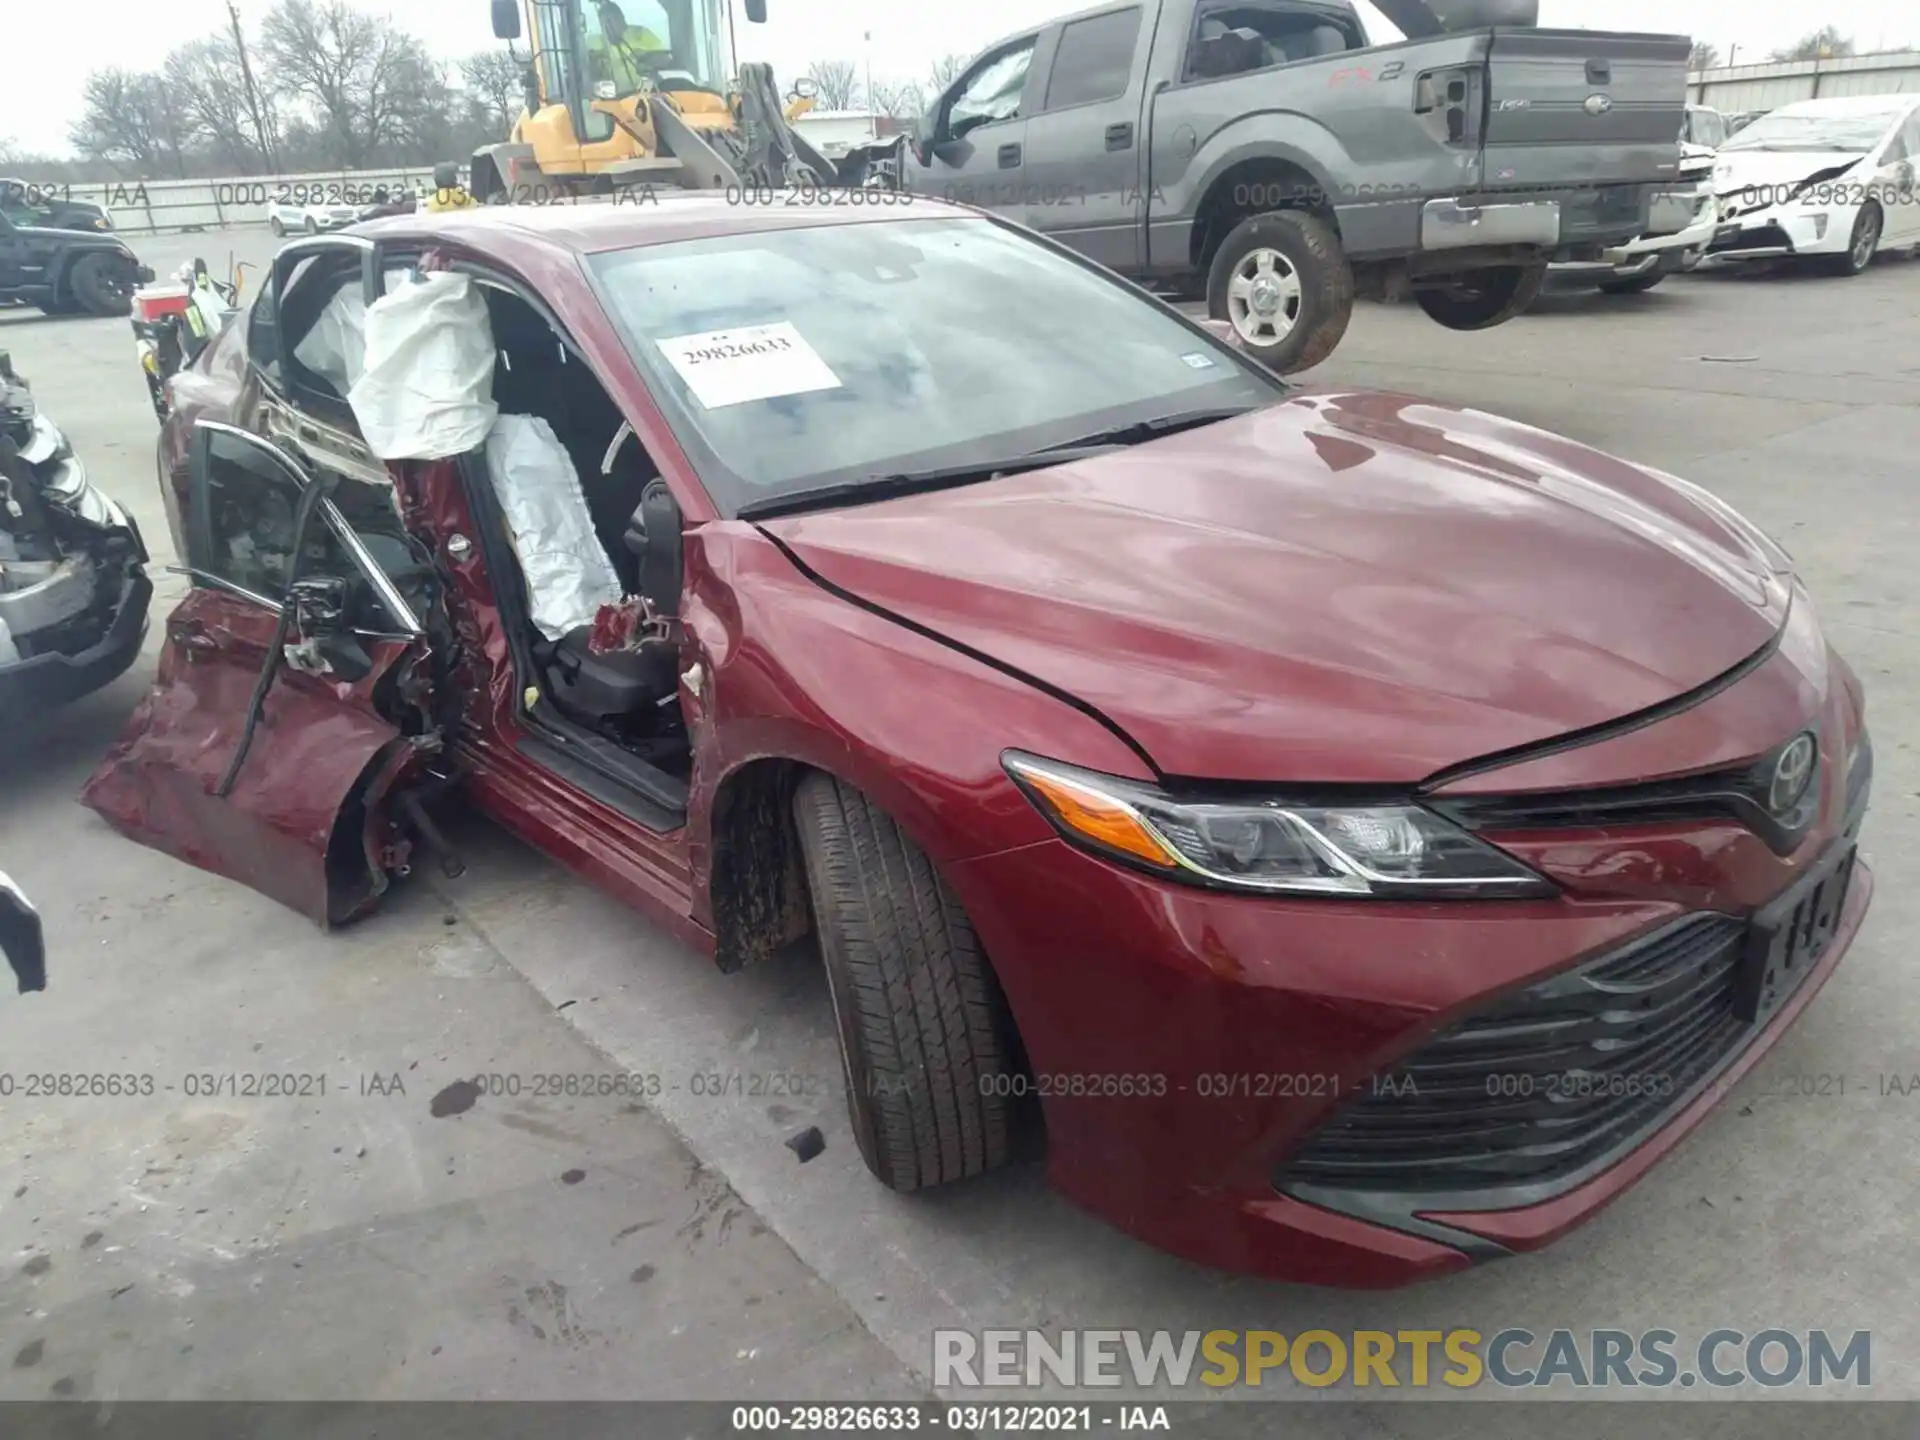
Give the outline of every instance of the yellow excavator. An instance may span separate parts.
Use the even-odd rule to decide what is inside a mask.
[[[892,139],[856,148],[840,161],[830,160],[792,127],[814,102],[803,84],[783,103],[767,64],[735,65],[729,0],[491,0],[494,34],[509,44],[527,38],[524,78],[524,109],[506,142],[483,147],[472,156],[468,191],[477,203],[535,203],[571,195],[610,194],[647,186],[720,189],[731,187],[897,185],[901,141]],[[765,23],[767,0],[743,0],[748,22]]]

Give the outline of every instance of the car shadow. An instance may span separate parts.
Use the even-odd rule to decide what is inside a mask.
[[[65,705],[8,715],[4,745],[0,745],[0,793],[9,812],[25,812],[42,803],[77,799],[79,788],[122,731],[134,709],[153,682],[152,661],[144,654],[129,672],[101,690]]]

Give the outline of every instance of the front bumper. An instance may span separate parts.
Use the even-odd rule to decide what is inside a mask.
[[[11,723],[39,711],[70,702],[107,685],[131,668],[144,642],[153,587],[142,566],[130,564],[122,576],[120,594],[104,632],[95,643],[75,654],[51,653],[30,657],[0,668],[0,721]]]
[[[1855,215],[1797,204],[1771,207],[1721,219],[1706,251],[1709,261],[1728,262],[1785,258],[1806,255],[1836,255],[1848,251]]]
[[[1734,818],[1649,819],[1534,834],[1502,843],[1566,887],[1557,899],[1450,903],[1324,902],[1199,891],[1116,868],[1057,839],[959,863],[949,873],[1010,1000],[1045,1114],[1050,1180],[1068,1197],[1139,1239],[1207,1265],[1299,1282],[1375,1288],[1398,1286],[1546,1244],[1609,1204],[1679,1142],[1782,1035],[1838,966],[1865,919],[1872,875],[1858,864],[1825,944],[1793,989],[1736,1034],[1720,1030],[1692,1052],[1663,1102],[1556,1171],[1434,1185],[1300,1184],[1289,1169],[1436,1039],[1538,987],[1572,978],[1695,917],[1743,932],[1857,829],[1867,794],[1828,778],[1820,818],[1788,856]],[[1643,761],[1615,774],[1693,774],[1700,768],[1689,748],[1812,723],[1827,755],[1849,754],[1855,729],[1838,660],[1825,664],[1793,643],[1745,681],[1660,724],[1541,763],[1605,772],[1629,752]],[[1824,664],[1817,722],[1800,706]]]

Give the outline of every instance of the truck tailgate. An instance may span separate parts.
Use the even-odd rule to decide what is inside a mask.
[[[1672,181],[1677,173],[1680,133],[1684,122],[1690,39],[1680,36],[1577,30],[1497,27],[1491,34],[1484,154],[1485,180],[1490,187]]]

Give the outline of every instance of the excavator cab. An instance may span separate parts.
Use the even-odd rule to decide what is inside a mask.
[[[653,185],[698,188],[790,184],[845,184],[841,166],[823,156],[791,127],[812,102],[798,92],[784,105],[764,64],[735,67],[729,0],[491,0],[495,34],[510,43],[526,38],[529,103],[506,142],[476,152],[469,189],[477,200],[618,192]],[[748,0],[743,8],[749,23],[765,22],[765,0]]]

